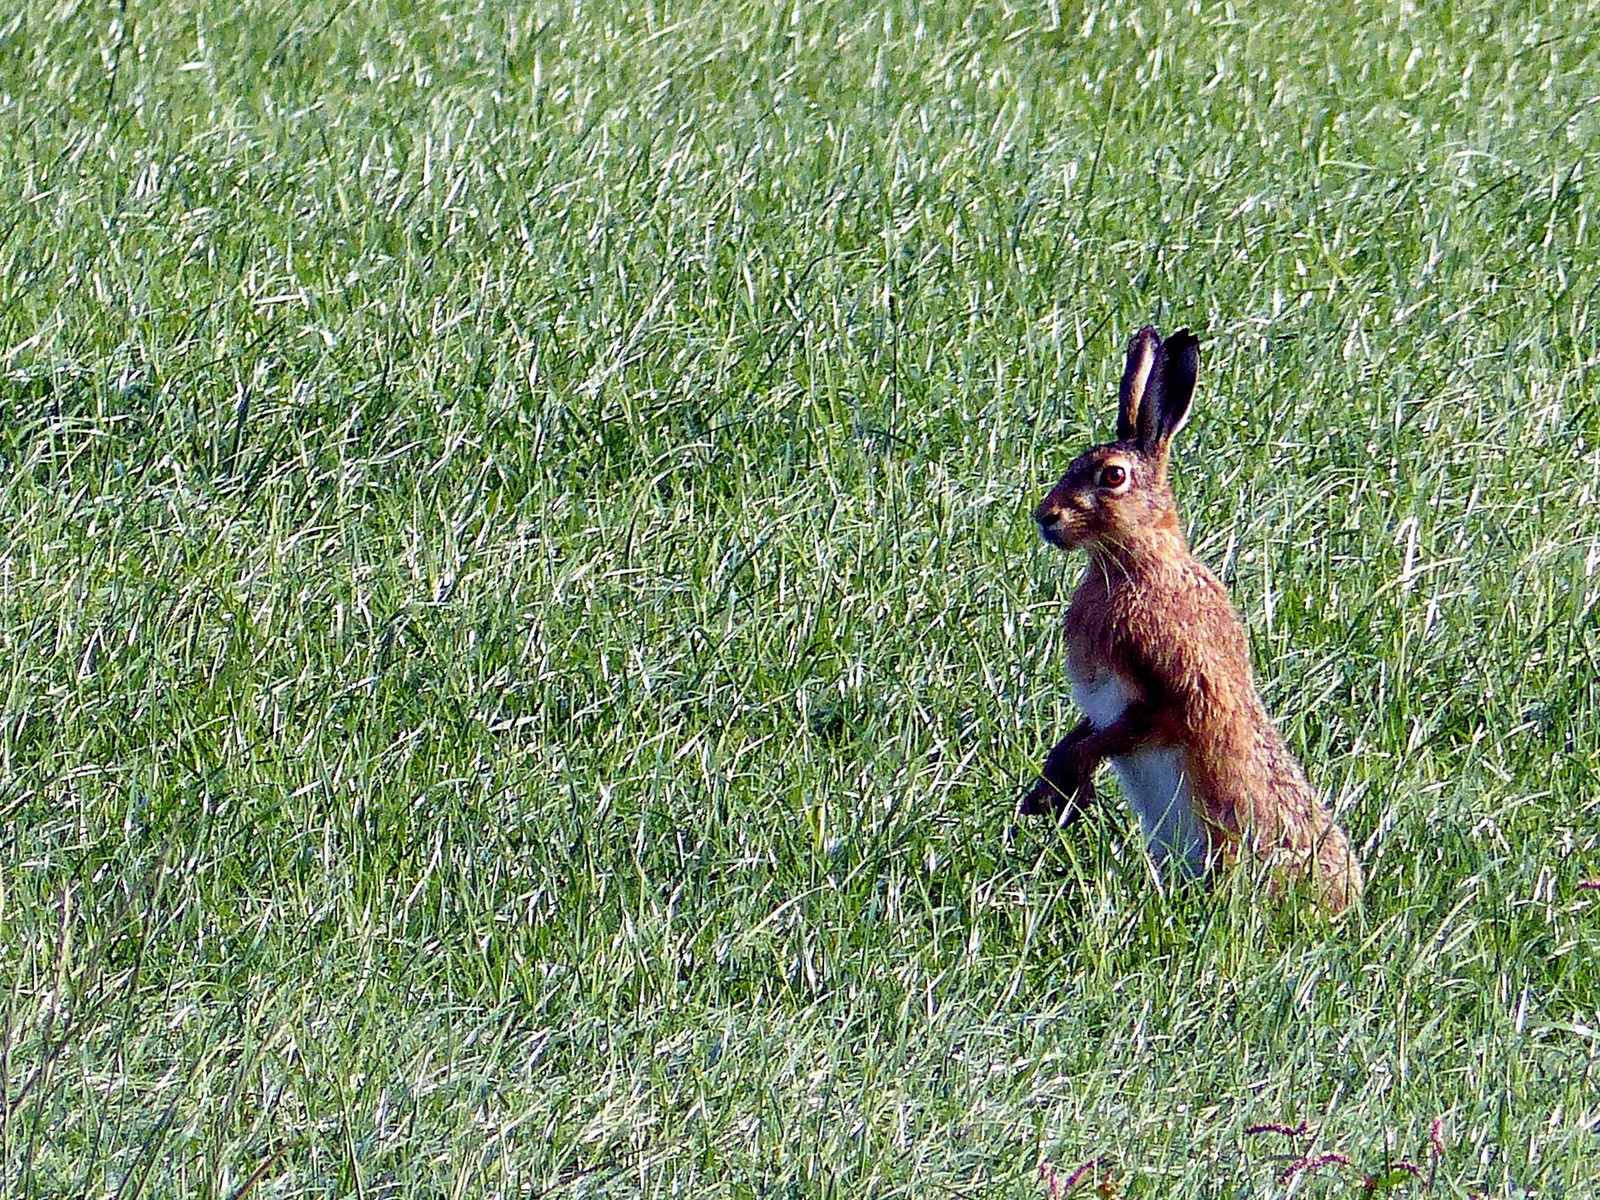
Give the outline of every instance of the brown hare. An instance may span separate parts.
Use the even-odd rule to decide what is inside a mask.
[[[1116,442],[1093,447],[1078,457],[1035,511],[1044,540],[1067,550],[1084,550],[1090,559],[1065,616],[1067,668],[1075,700],[1086,715],[1049,753],[1039,779],[1022,801],[1023,813],[1054,813],[1065,823],[1095,798],[1093,772],[1108,758],[1139,817],[1152,858],[1171,872],[1199,877],[1241,860],[1266,866],[1275,891],[1286,881],[1304,880],[1327,911],[1338,913],[1359,899],[1363,880],[1344,832],[1318,798],[1260,702],[1253,682],[1246,635],[1222,585],[1188,550],[1167,479],[1170,443],[1188,416],[1199,368],[1199,341],[1185,329],[1163,342],[1155,328],[1145,326],[1131,341],[1120,392]]]

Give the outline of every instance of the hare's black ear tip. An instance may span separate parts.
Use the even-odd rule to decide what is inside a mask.
[[[1164,344],[1163,349],[1169,361],[1185,359],[1191,359],[1198,362],[1201,339],[1187,328],[1183,328],[1174,333]]]

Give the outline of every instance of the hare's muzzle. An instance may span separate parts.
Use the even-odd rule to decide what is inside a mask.
[[[1052,544],[1061,545],[1059,538],[1060,528],[1064,513],[1060,507],[1047,501],[1039,505],[1035,512],[1034,517],[1043,538]]]

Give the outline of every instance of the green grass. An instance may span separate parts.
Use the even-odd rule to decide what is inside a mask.
[[[1444,1118],[1435,1196],[1590,1196],[1600,1169],[1600,911],[1576,883],[1600,874],[1600,405],[1597,394],[1600,11],[1591,4],[1045,6],[705,4],[24,4],[0,23],[0,373],[0,1196],[1045,1196],[1037,1165],[1100,1159],[1123,1196],[1355,1196],[1354,1171],[1287,1172],[1294,1154],[1339,1151],[1368,1173],[1402,1157],[1427,1166],[1431,1122]],[[1029,509],[1076,450],[1108,432],[1123,339],[1146,319],[1205,331],[1203,385],[1175,467],[1194,546],[1235,590],[1269,704],[1353,834],[1370,875],[1366,911],[1336,930],[1247,894],[1160,894],[1120,805],[1064,835],[1011,818],[1016,790],[1072,715],[1054,631],[1077,566],[1037,543]],[[1314,1138],[1244,1132],[1308,1120]]]

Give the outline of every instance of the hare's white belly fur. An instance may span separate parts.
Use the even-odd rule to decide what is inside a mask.
[[[1149,851],[1158,862],[1174,861],[1190,874],[1199,875],[1204,871],[1208,847],[1195,815],[1192,791],[1182,748],[1154,746],[1110,759],[1125,793],[1138,815]],[[1132,697],[1121,678],[1114,674],[1085,679],[1069,671],[1075,700],[1097,730],[1107,728],[1124,712]]]

